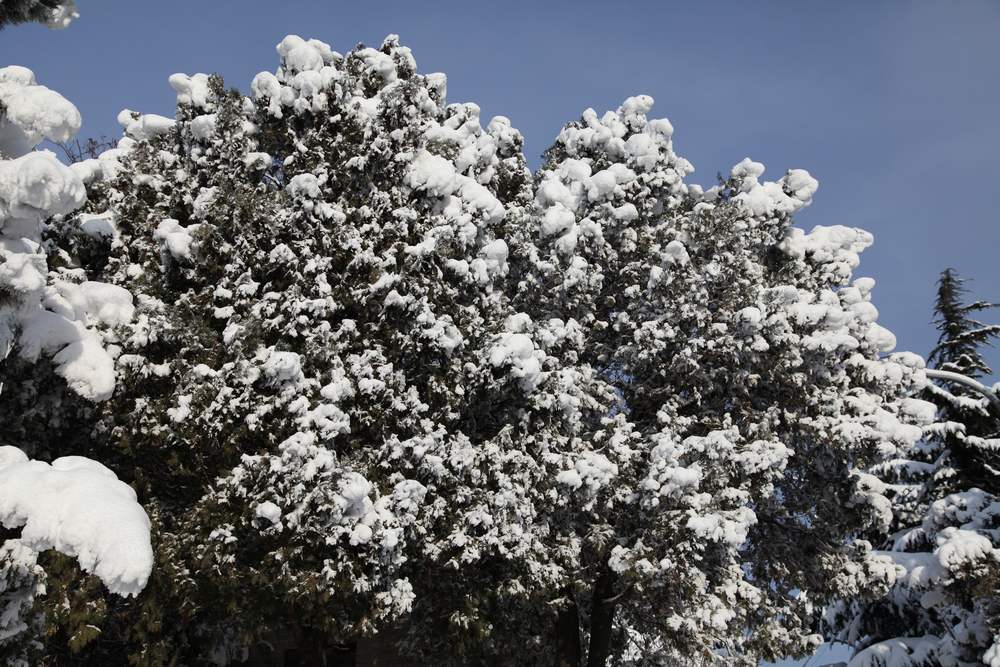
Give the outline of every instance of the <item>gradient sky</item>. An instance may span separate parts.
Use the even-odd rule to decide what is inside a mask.
[[[668,116],[675,128],[675,150],[695,164],[694,181],[709,184],[746,155],[767,164],[772,180],[791,167],[807,168],[822,184],[813,205],[798,216],[799,226],[846,224],[873,231],[877,244],[864,255],[858,275],[874,276],[881,323],[897,333],[899,348],[927,354],[937,336],[929,324],[934,280],[949,265],[970,279],[975,296],[1000,301],[1000,185],[1000,3],[995,0],[938,2],[656,2],[389,2],[182,0],[143,2],[77,0],[82,17],[65,32],[28,24],[0,32],[0,63],[28,65],[41,81],[76,103],[84,117],[83,137],[120,134],[114,119],[121,108],[172,115],[174,96],[166,81],[171,72],[215,72],[245,91],[254,73],[277,68],[276,42],[289,33],[322,39],[343,53],[360,41],[376,47],[386,33],[398,33],[413,50],[421,72],[446,71],[449,100],[478,102],[485,117],[507,115],[526,137],[526,151],[533,167],[561,126],[590,106],[602,113],[630,95],[644,93],[656,98],[653,116]],[[988,360],[1000,368],[1000,353],[991,352]]]

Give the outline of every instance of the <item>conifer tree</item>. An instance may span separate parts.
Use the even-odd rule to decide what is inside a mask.
[[[444,75],[418,73],[411,53],[392,35],[377,49],[359,46],[343,56],[322,42],[290,36],[279,43],[280,68],[255,77],[248,97],[226,88],[218,77],[173,75],[178,107],[173,118],[125,111],[118,117],[126,135],[115,149],[74,166],[90,197],[83,215],[51,219],[44,230],[51,264],[80,280],[130,291],[133,311],[97,326],[119,380],[109,402],[72,399],[36,364],[18,369],[19,381],[45,395],[46,427],[26,413],[24,395],[0,396],[0,414],[47,454],[78,444],[132,484],[149,510],[158,566],[140,597],[122,601],[88,585],[72,564],[49,576],[54,595],[39,603],[50,627],[46,648],[53,659],[148,665],[240,661],[270,642],[289,637],[317,664],[330,647],[380,633],[401,637],[401,649],[434,664],[609,664],[650,665],[677,659],[738,664],[810,651],[820,641],[818,611],[836,592],[872,593],[888,576],[864,538],[884,532],[892,518],[884,484],[866,471],[889,449],[910,451],[928,420],[927,404],[908,396],[924,384],[921,359],[891,352],[895,338],[877,323],[870,279],[852,277],[871,235],[848,226],[797,230],[792,216],[810,202],[818,183],[802,169],[762,183],[763,165],[744,159],[723,183],[707,190],[684,181],[692,166],[672,151],[670,122],[646,119],[653,100],[640,95],[600,118],[592,110],[565,127],[534,178],[525,165],[520,134],[501,116],[482,126],[476,104],[446,104]]]
[[[820,641],[818,611],[842,584],[865,588],[865,543],[849,545],[863,527],[886,522],[886,499],[872,494],[864,470],[885,439],[905,447],[921,435],[903,397],[922,383],[922,361],[914,355],[891,354],[895,337],[876,323],[877,311],[870,301],[873,280],[851,276],[872,236],[850,227],[815,228],[809,235],[792,226],[792,214],[809,204],[818,184],[806,172],[793,169],[777,182],[758,182],[764,166],[747,159],[734,167],[728,180],[708,190],[684,182],[692,166],[672,151],[670,122],[646,119],[653,100],[643,95],[600,117],[592,109],[563,129],[536,177],[535,216],[519,287],[522,306],[538,322],[556,321],[579,334],[565,346],[563,359],[602,381],[594,397],[606,407],[562,456],[563,471],[551,482],[557,491],[579,499],[579,512],[555,526],[553,546],[561,546],[569,576],[561,597],[563,664],[577,664],[584,653],[588,664],[666,664],[678,655],[705,661],[722,658],[736,664],[809,653]]]
[[[282,67],[254,78],[248,98],[204,74],[171,76],[178,102],[175,119],[124,111],[119,118],[126,133],[118,149],[78,165],[91,194],[86,214],[53,227],[53,241],[87,276],[131,289],[137,312],[118,338],[119,390],[96,413],[66,404],[65,421],[96,435],[92,453],[130,476],[153,519],[158,566],[145,593],[134,601],[82,599],[79,608],[102,633],[82,648],[87,659],[147,664],[244,657],[265,642],[289,636],[316,661],[330,645],[401,627],[408,650],[436,661],[458,663],[523,654],[522,628],[550,612],[536,592],[559,578],[559,562],[545,549],[539,503],[557,469],[545,452],[564,449],[588,404],[576,388],[576,371],[556,365],[530,318],[514,309],[506,288],[508,213],[530,202],[530,175],[523,163],[520,134],[502,117],[482,128],[475,104],[446,105],[444,75],[419,75],[410,52],[391,35],[378,50],[360,46],[343,57],[319,41],[290,36],[277,45]]]
[[[981,395],[962,385],[938,382],[928,387],[929,398],[939,406],[939,419],[945,431],[938,436],[946,450],[946,459],[937,472],[941,484],[949,490],[972,485],[994,494],[1000,494],[1000,452],[990,445],[989,439],[997,436],[1000,429],[997,418]],[[1000,325],[984,324],[973,317],[978,313],[998,308],[1000,304],[978,300],[966,304],[965,299],[968,292],[965,281],[950,267],[941,273],[934,309],[936,326],[940,334],[937,344],[928,357],[928,364],[938,370],[954,372],[973,379],[989,377],[993,372],[983,356],[983,349],[1000,339]],[[949,428],[949,424],[962,425]]]
[[[147,519],[132,489],[120,482],[111,470],[68,447],[55,456],[33,435],[48,428],[62,399],[88,406],[109,396],[114,388],[113,360],[106,344],[110,329],[131,317],[131,297],[125,289],[83,279],[82,273],[51,262],[45,241],[46,219],[71,213],[85,202],[84,184],[73,170],[60,163],[51,152],[34,150],[44,138],[64,142],[78,130],[81,119],[76,108],[58,93],[36,83],[32,70],[14,65],[0,69],[0,415],[0,602],[0,654],[7,664],[25,664],[38,658],[44,622],[35,605],[45,595],[51,562],[69,562],[103,582],[111,593],[134,596],[144,586],[152,566]],[[29,460],[29,454],[56,460]],[[47,598],[48,603],[58,605],[59,599]]]
[[[871,568],[882,568],[883,586],[832,606],[827,614],[840,639],[858,648],[850,667],[876,667],[890,663],[914,666],[1000,664],[1000,600],[996,592],[1000,577],[1000,503],[998,499],[997,452],[1000,445],[1000,416],[985,397],[958,383],[938,381],[927,385],[924,394],[936,416],[922,440],[907,449],[887,448],[883,460],[871,470],[886,483],[882,490],[892,502],[893,520],[886,532],[871,537],[882,549],[873,555]],[[995,306],[982,300],[966,303],[964,282],[952,268],[941,273],[934,310],[940,336],[928,359],[937,369],[979,379],[992,373],[983,356],[983,349],[1000,335],[1000,327],[979,322],[972,316]]]

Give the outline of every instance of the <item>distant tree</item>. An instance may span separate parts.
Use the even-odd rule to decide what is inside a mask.
[[[957,382],[937,381],[923,391],[935,420],[925,428],[925,437],[911,448],[886,447],[883,461],[870,471],[887,483],[879,488],[892,503],[893,521],[886,534],[871,537],[883,547],[872,559],[869,568],[882,571],[882,595],[865,595],[834,605],[828,615],[841,639],[858,648],[850,667],[879,667],[889,664],[921,666],[942,665],[1000,664],[1000,491],[1000,415],[984,396]],[[1000,326],[980,323],[973,315],[997,306],[985,301],[966,302],[965,281],[951,268],[941,273],[934,310],[939,339],[928,359],[937,369],[980,379],[992,373],[983,356],[983,348],[1000,338]]]
[[[940,275],[934,310],[936,327],[940,332],[938,343],[928,356],[928,363],[940,370],[956,372],[975,378],[990,375],[992,372],[982,355],[982,348],[991,344],[1000,337],[1000,325],[986,325],[969,316],[974,313],[996,308],[1000,308],[1000,304],[982,301],[964,303],[968,291],[965,285],[966,280],[961,278],[954,269],[948,268]]]
[[[974,485],[995,495],[1000,494],[1000,450],[989,441],[1000,429],[998,417],[984,401],[982,396],[963,385],[939,381],[927,388],[930,399],[940,407],[939,422],[957,425],[941,435],[947,457],[937,474],[945,489],[954,489],[954,484],[962,486]],[[977,380],[993,374],[983,355],[983,351],[1000,339],[1000,324],[985,324],[974,318],[975,314],[999,308],[1000,304],[978,300],[966,303],[967,289],[964,280],[950,267],[941,274],[935,306],[935,324],[940,333],[937,344],[928,357],[928,364],[939,370],[954,372]]]

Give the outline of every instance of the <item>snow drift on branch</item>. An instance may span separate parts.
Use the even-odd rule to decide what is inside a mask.
[[[54,549],[77,558],[82,569],[99,577],[111,592],[124,596],[137,595],[145,586],[153,566],[153,555],[149,536],[150,522],[145,512],[137,502],[135,492],[100,463],[86,458],[73,456],[56,459],[52,464],[31,460],[18,448],[3,445],[0,449],[0,522],[6,528],[22,528],[21,543],[36,551]]]
[[[123,289],[91,282],[78,283],[71,269],[50,273],[41,235],[47,219],[76,210],[88,199],[79,169],[66,168],[50,151],[33,151],[41,140],[66,141],[79,130],[81,119],[76,107],[56,92],[37,84],[31,69],[13,66],[0,69],[0,106],[5,110],[0,119],[0,291],[10,292],[15,297],[0,306],[0,359],[14,347],[21,357],[34,362],[42,351],[52,356],[57,372],[77,394],[96,402],[110,397],[115,385],[114,364],[95,325],[111,327],[129,322],[132,313],[131,296]]]

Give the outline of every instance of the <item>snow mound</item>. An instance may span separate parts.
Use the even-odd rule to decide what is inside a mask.
[[[7,228],[18,224],[21,236],[36,237],[29,223],[51,215],[66,213],[80,207],[86,200],[86,193],[82,181],[74,172],[58,161],[54,154],[47,151],[29,153],[16,159],[0,161],[0,226],[7,236]]]
[[[90,160],[90,165],[74,169],[64,165],[49,151],[32,151],[41,140],[66,141],[80,128],[80,115],[76,108],[59,94],[36,84],[32,70],[17,66],[0,69],[0,106],[6,110],[0,118],[0,159],[0,184],[0,290],[14,295],[0,304],[0,348],[5,354],[12,349],[31,362],[43,351],[53,356],[57,373],[65,378],[70,387],[85,398],[96,401],[109,398],[115,386],[114,363],[96,326],[115,327],[129,322],[134,312],[131,297],[124,289],[89,281],[82,284],[63,279],[58,272],[50,272],[42,239],[43,222],[51,216],[67,214],[81,207],[88,200],[83,179],[93,177],[105,160]],[[141,126],[147,130],[164,124],[147,122]]]
[[[30,69],[19,66],[10,66],[0,69],[0,105],[5,109],[3,121],[0,125],[0,153],[7,157],[17,157],[25,154],[46,138],[55,141],[65,141],[75,135],[81,124],[81,116],[76,107],[57,92],[36,83],[34,74]]]
[[[135,492],[101,464],[86,458],[73,456],[56,459],[52,464],[31,460],[18,448],[3,445],[0,449],[0,523],[7,528],[22,528],[21,543],[36,551],[53,549],[78,559],[82,569],[99,577],[111,592],[125,596],[136,595],[145,587],[153,565],[153,554],[150,542],[150,520],[137,501]]]

